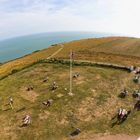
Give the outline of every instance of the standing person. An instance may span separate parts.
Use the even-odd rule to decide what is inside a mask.
[[[14,102],[12,97],[10,97],[9,100],[9,104],[11,108],[12,110],[13,108],[13,104]]]

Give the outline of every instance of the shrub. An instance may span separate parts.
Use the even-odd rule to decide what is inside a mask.
[[[13,74],[19,71],[17,69],[13,69],[11,73],[12,74]]]

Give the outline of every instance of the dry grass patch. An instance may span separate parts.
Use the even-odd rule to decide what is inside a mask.
[[[82,83],[86,82],[86,81],[85,77],[81,76],[77,77],[79,78],[74,79],[74,80],[77,85],[83,84]]]
[[[21,90],[19,91],[19,95],[23,98],[31,102],[35,102],[38,96],[40,96],[33,90],[29,91],[28,92],[26,87],[25,87],[21,88]]]
[[[93,119],[94,117],[94,113],[90,110],[94,110],[95,106],[96,106],[96,102],[94,98],[88,97],[84,100],[83,100],[79,106],[79,107],[76,114],[77,118],[82,121],[89,121]]]
[[[44,112],[43,110],[43,112],[39,114],[39,118],[40,120],[44,120],[48,119],[49,115],[50,117],[50,112],[45,110]]]

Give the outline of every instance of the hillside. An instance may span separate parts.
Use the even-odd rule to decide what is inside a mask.
[[[110,67],[104,67],[97,65],[84,65],[83,61],[87,61],[110,63],[128,66],[135,65],[140,66],[139,58],[140,56],[140,39],[121,37],[109,37],[111,38],[88,39],[55,45],[49,48],[6,63],[0,66],[0,101],[1,105],[0,114],[0,139],[13,140],[59,140],[97,140],[102,139],[101,137],[105,136],[109,139],[113,138],[115,140],[116,137],[124,140],[128,139],[135,140],[140,134],[140,112],[132,109],[137,100],[132,98],[132,94],[135,89],[140,89],[140,83],[135,83],[133,80],[135,74],[127,71]],[[58,59],[68,60],[71,48],[74,52],[74,60],[80,60],[77,66],[76,61],[73,65],[73,74],[77,72],[81,75],[77,78],[72,80],[73,82],[73,91],[74,95],[72,96],[68,95],[69,89],[69,62],[64,63]],[[118,108],[121,107],[132,110],[126,121],[120,124],[115,124],[116,118],[113,118]],[[27,113],[31,116],[31,124],[26,127],[21,127],[22,119]],[[120,91],[126,87],[129,93],[125,99],[120,99],[118,96]],[[82,132],[78,135],[73,137],[69,135],[76,129],[74,128],[80,128]],[[49,99],[53,100],[51,106],[47,107],[41,104]],[[12,97],[14,101],[13,105],[13,109],[8,105],[9,97]],[[51,88],[54,81],[58,84],[58,88],[52,92]],[[58,61],[47,61],[51,58],[54,58]],[[28,90],[29,86],[34,88],[32,90]],[[48,81],[44,81],[48,76]]]
[[[88,60],[99,62],[106,62],[118,64],[129,65],[135,65],[139,66],[140,64],[140,63],[138,60],[138,59],[140,56],[140,39],[135,38],[119,37],[110,37],[108,38],[103,38],[91,39],[87,39],[78,41],[68,42],[70,43],[65,43],[64,46],[63,52],[65,52],[64,54],[62,53],[57,55],[58,58],[68,58],[68,54],[70,49],[72,49],[75,53],[75,59],[79,59]]]
[[[0,78],[5,76],[11,73],[13,69],[21,69],[32,64],[33,63],[40,60],[45,59],[49,56],[54,53],[61,48],[63,48],[60,53],[58,53],[54,58],[67,59],[69,58],[69,53],[71,49],[73,50],[75,54],[74,59],[83,60],[87,60],[99,62],[107,62],[112,63],[125,65],[129,66],[133,65],[140,66],[140,60],[139,62],[140,52],[140,39],[135,38],[119,37],[111,37],[105,38],[107,37],[103,38],[87,39],[82,40],[74,41],[66,43],[62,44],[54,45],[49,48],[40,51],[15,60],[4,64],[0,67]]]

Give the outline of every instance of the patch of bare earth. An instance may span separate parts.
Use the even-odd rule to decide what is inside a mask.
[[[94,98],[87,97],[84,101],[81,102],[80,107],[79,106],[76,116],[77,114],[78,119],[82,120],[83,121],[90,121],[94,116],[93,112],[89,110],[91,109],[89,108],[93,108],[91,107],[96,106],[96,101],[95,103]]]
[[[16,135],[13,131],[14,130],[10,130],[13,129],[9,126],[6,127],[5,126],[0,134],[0,139],[3,140],[7,139],[14,140],[15,140],[17,136]]]
[[[118,108],[121,104],[118,101],[116,95],[113,95],[109,98],[107,100],[103,105],[98,105],[97,107],[97,102],[96,97],[98,94],[96,90],[95,89],[91,89],[92,93],[93,91],[93,95],[92,97],[88,97],[84,100],[83,100],[79,106],[79,108],[78,108],[76,116],[82,121],[87,121],[96,120],[97,117],[98,119],[103,116],[107,116],[109,120],[114,116],[114,111],[117,110],[117,106]]]
[[[136,140],[139,138],[137,136],[133,136],[125,135],[121,134],[123,135],[111,135],[103,136],[99,136],[87,139],[83,139],[86,140]]]
[[[0,140],[7,140],[8,139],[13,140],[17,138],[15,137],[17,137],[15,133],[14,134],[15,125],[12,125],[10,120],[8,120],[10,121],[6,120],[6,116],[0,116],[0,120],[1,124],[0,129]]]
[[[35,69],[25,73],[24,75],[27,77],[32,77],[37,75],[44,74],[46,77],[47,73],[46,72],[48,71],[41,69],[43,68],[35,68]]]
[[[108,117],[109,121],[111,119],[117,109],[121,106],[123,106],[124,103],[123,102],[119,102],[120,100],[117,95],[118,94],[119,94],[121,88],[119,89],[110,85],[110,88],[114,89],[110,92],[108,91],[109,96],[110,94],[110,98],[108,98],[106,102],[102,105],[100,105],[93,110],[96,118],[97,116],[98,118],[103,116],[103,115]],[[131,75],[128,77],[123,78],[123,80],[121,86],[122,84],[122,90],[125,86],[126,88],[126,84],[129,78],[130,79],[131,79]],[[101,82],[100,85],[100,87],[103,87],[107,89],[108,87],[107,83],[105,86],[104,82]],[[98,96],[97,95],[97,93],[92,89],[93,94],[94,92],[94,97]],[[114,93],[116,94],[111,94]]]
[[[37,100],[38,95],[34,90],[28,91],[27,90],[25,87],[23,89],[22,87],[19,93],[21,97],[29,101],[34,102],[35,102],[36,98]]]
[[[45,111],[39,114],[39,118],[40,120],[44,120],[48,118],[50,114],[50,112],[49,111]]]
[[[85,82],[85,78],[82,76],[79,77],[74,80],[77,85],[79,85]]]
[[[112,135],[108,133],[102,134],[95,134],[95,135],[90,133],[89,135],[81,133],[81,135],[78,135],[73,137],[62,139],[65,140],[139,140],[139,137],[138,136],[130,135],[122,134]]]
[[[67,125],[69,123],[67,119],[65,117],[63,118],[62,119],[57,121],[59,125]]]
[[[57,97],[59,98],[63,97],[63,94],[58,94]]]
[[[64,72],[61,74],[59,74],[59,78],[62,79],[68,77],[69,79],[69,73]]]

